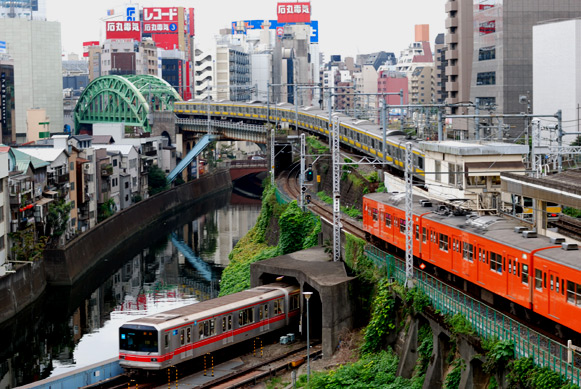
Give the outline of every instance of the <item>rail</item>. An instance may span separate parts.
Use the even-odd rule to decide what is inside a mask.
[[[415,285],[429,297],[434,308],[444,314],[462,314],[472,325],[480,337],[487,339],[511,340],[514,344],[516,357],[521,358],[532,357],[535,364],[541,367],[546,367],[566,378],[576,385],[581,384],[581,354],[574,350],[527,327],[496,310],[447,285],[428,274],[414,268]],[[368,258],[372,259],[376,266],[385,271],[385,276],[403,284],[406,279],[405,262],[392,256],[373,246],[368,246],[365,250]]]

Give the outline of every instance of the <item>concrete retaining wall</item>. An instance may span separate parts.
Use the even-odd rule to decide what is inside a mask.
[[[112,251],[130,237],[152,225],[162,217],[168,216],[193,203],[232,186],[228,170],[224,170],[211,174],[161,193],[136,204],[118,213],[72,241],[64,249],[46,250],[44,258],[48,284],[52,285],[67,286],[71,285],[94,266],[98,260]]]
[[[0,316],[0,323],[11,318],[39,297],[43,292],[47,284],[45,273],[45,269],[43,261],[31,262],[23,266],[19,266],[15,273],[0,278]]]

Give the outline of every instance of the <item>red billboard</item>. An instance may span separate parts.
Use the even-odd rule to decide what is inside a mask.
[[[100,46],[100,42],[98,41],[91,41],[87,42],[83,42],[83,57],[88,57],[89,55],[89,47],[98,46]]]
[[[180,11],[184,14],[184,8],[180,7],[156,7],[152,8],[143,8],[143,33],[178,33],[179,29],[179,15]],[[182,23],[185,23],[185,15],[182,14]]]
[[[106,21],[106,39],[116,40],[127,39],[131,39],[141,41],[141,31],[139,22],[129,21]]]
[[[278,23],[309,23],[311,20],[311,6],[310,2],[300,2],[296,3],[277,3],[277,7]]]
[[[169,50],[180,49],[179,42],[179,34],[152,34],[152,38],[155,43],[157,47],[165,50]]]

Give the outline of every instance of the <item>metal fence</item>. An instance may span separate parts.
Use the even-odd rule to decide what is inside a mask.
[[[581,371],[581,355],[565,345],[555,341],[527,327],[496,310],[476,300],[421,271],[414,269],[414,275],[415,285],[430,298],[433,308],[445,314],[462,314],[471,324],[481,338],[488,339],[510,340],[514,344],[516,357],[521,358],[531,357],[536,365],[547,368],[558,373],[576,385],[580,385]],[[399,283],[404,284],[406,279],[405,262],[372,246],[368,246],[365,250],[367,255],[375,264],[378,268],[385,272],[386,277],[395,279]]]

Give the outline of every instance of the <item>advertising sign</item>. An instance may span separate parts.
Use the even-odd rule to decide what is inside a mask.
[[[0,107],[2,112],[1,113],[1,122],[4,127],[7,123],[7,116],[6,112],[7,106],[7,86],[6,73],[2,72],[0,76]]]
[[[189,8],[189,12],[188,23],[189,32],[190,36],[195,36],[195,32],[194,15],[194,8]]]
[[[231,22],[232,30],[232,35],[239,34],[246,34],[248,30],[259,29],[264,29],[268,28],[276,31],[277,36],[282,36],[284,29],[283,30],[284,24],[279,23],[277,20],[246,20],[239,22]],[[304,24],[311,25],[311,32],[310,43],[319,43],[318,21],[314,20]],[[238,28],[242,22],[244,27],[243,29]],[[294,24],[292,23],[284,23],[287,24]]]
[[[90,41],[88,42],[83,42],[83,57],[88,57],[89,55],[89,47],[95,46],[99,46],[101,42],[97,41]]]
[[[140,22],[122,21],[106,21],[106,39],[116,40],[119,39],[131,39],[139,41],[141,40]]]
[[[143,8],[143,33],[178,33],[179,12],[182,7],[157,7],[155,8]]]
[[[6,41],[0,41],[0,53],[5,54],[7,53],[7,46]]]
[[[139,21],[140,19],[139,10],[139,6],[136,4],[127,4],[125,7],[125,20],[128,21]]]
[[[152,38],[156,44],[157,48],[168,50],[180,49],[179,42],[179,34],[152,34]]]
[[[277,7],[278,23],[306,23],[310,22],[311,14],[311,6],[310,2],[300,2],[296,3],[277,3]]]

